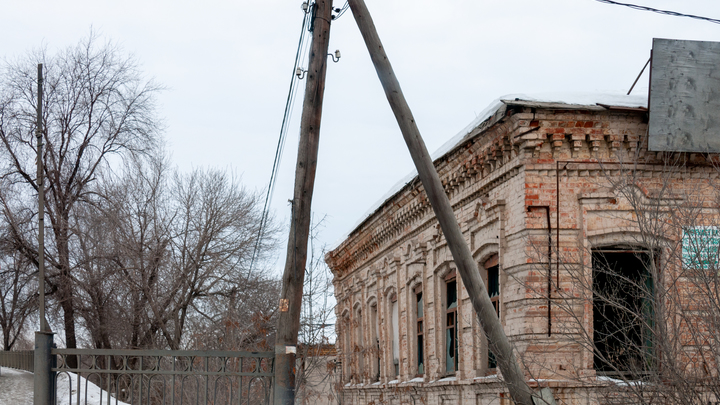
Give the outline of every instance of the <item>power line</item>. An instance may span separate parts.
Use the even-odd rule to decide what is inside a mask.
[[[338,19],[346,12],[349,7],[349,3],[350,2],[346,1],[343,7],[335,10],[337,14],[332,17],[333,20],[337,20]]]
[[[720,24],[720,20],[707,17],[688,14],[681,13],[673,11],[657,9],[633,4],[625,3],[618,2],[610,0],[594,0],[599,2],[614,5],[618,5],[628,7],[637,10],[654,12],[666,15],[681,17],[686,17],[710,22]]]
[[[255,246],[253,252],[247,278],[249,279],[259,251],[260,245],[268,220],[270,204],[272,200],[278,172],[288,130],[288,125],[291,117],[295,99],[296,92],[300,78],[296,75],[296,70],[304,61],[307,48],[307,43],[306,38],[311,18],[311,14],[308,9],[304,14],[299,41],[294,64],[281,127],[270,179],[268,186],[259,227]]]

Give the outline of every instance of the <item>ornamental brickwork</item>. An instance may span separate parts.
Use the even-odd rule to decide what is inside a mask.
[[[637,217],[639,205],[665,216],[677,202],[705,198],[711,212],[716,190],[707,185],[717,180],[716,156],[684,153],[666,154],[647,152],[647,109],[604,105],[580,105],[509,100],[435,163],[465,238],[491,293],[505,331],[515,347],[532,387],[550,387],[559,403],[585,404],[610,403],[618,396],[617,380],[628,377],[615,375],[598,365],[592,344],[599,344],[595,333],[594,312],[599,310],[590,286],[601,277],[592,270],[603,251],[627,261],[650,248]],[[337,341],[341,362],[343,404],[511,404],[461,279],[456,273],[451,254],[417,177],[390,198],[352,232],[346,240],[325,256],[333,273],[337,308]],[[651,256],[673,269],[671,252],[655,251]],[[692,354],[677,355],[686,363],[701,367]],[[620,356],[612,341],[603,351]],[[618,357],[619,364],[636,358]],[[661,235],[677,241],[681,235]],[[704,367],[718,369],[712,361]],[[674,288],[692,289],[676,283]],[[665,275],[653,283],[663,283]]]

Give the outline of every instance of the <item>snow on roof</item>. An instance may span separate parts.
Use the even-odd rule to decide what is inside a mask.
[[[512,105],[514,101],[535,102],[541,104],[558,104],[565,105],[569,108],[588,106],[597,107],[601,105],[618,107],[639,108],[648,108],[648,95],[634,95],[630,96],[620,93],[588,93],[572,92],[568,93],[558,92],[531,94],[509,94],[496,99],[492,102],[467,126],[437,149],[430,157],[434,161],[444,156],[468,139],[474,129],[490,118],[504,105]],[[405,176],[386,192],[355,224],[350,231],[333,244],[331,250],[336,249],[353,232],[369,218],[389,200],[402,190],[405,186],[417,177],[417,171],[413,170]]]

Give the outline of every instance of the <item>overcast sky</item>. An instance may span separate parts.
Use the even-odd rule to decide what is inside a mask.
[[[169,88],[159,98],[159,111],[167,126],[165,137],[175,165],[184,170],[196,167],[220,167],[238,172],[249,189],[259,191],[267,186],[276,147],[303,16],[300,0],[218,1],[89,0],[85,1],[2,0],[0,18],[0,53],[9,58],[44,45],[51,51],[75,44],[92,29],[118,43],[141,62],[144,72]],[[720,25],[692,19],[667,16],[586,0],[442,0],[365,0],[430,152],[470,123],[492,100],[509,93],[573,92],[626,92],[648,59],[653,37],[697,40],[720,41]],[[390,187],[414,168],[350,11],[331,25],[330,50],[341,49],[342,59],[328,67],[320,151],[313,206],[316,216],[328,215],[321,241],[334,245]],[[302,95],[301,89],[289,131],[272,207],[277,217],[287,224],[293,182]],[[639,4],[720,19],[720,0],[637,0]],[[648,77],[646,72],[633,94],[647,94]],[[275,266],[280,273],[284,263],[279,259]],[[335,7],[342,7],[345,1],[335,0]]]

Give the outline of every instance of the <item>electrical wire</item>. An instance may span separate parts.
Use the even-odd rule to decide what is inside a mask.
[[[287,136],[289,122],[290,122],[295,101],[300,78],[296,75],[296,69],[304,63],[308,48],[307,34],[311,21],[310,7],[305,13],[301,28],[301,32],[292,73],[290,85],[284,111],[283,118],[269,183],[267,190],[256,241],[248,271],[247,280],[249,280],[254,264],[257,259],[261,241],[266,227],[269,215],[269,210],[273,195],[276,183],[277,175],[282,157]]]
[[[307,35],[308,32],[312,32],[312,29],[314,25],[314,2],[308,9],[306,13],[307,23],[305,27],[304,35]],[[300,58],[299,63],[296,59],[296,68],[299,66],[305,66],[308,58],[309,58],[309,52],[305,52],[304,49],[300,54]],[[303,44],[304,47],[307,44]]]
[[[334,20],[338,20],[349,8],[349,3],[350,2],[346,1],[343,7],[337,12],[338,13],[331,18]]]
[[[637,10],[654,12],[666,15],[691,18],[710,22],[720,24],[720,20],[707,17],[681,13],[673,11],[656,9],[644,6],[636,5],[635,4],[623,3],[610,0],[594,0],[599,2],[614,5],[618,5],[628,7]]]

